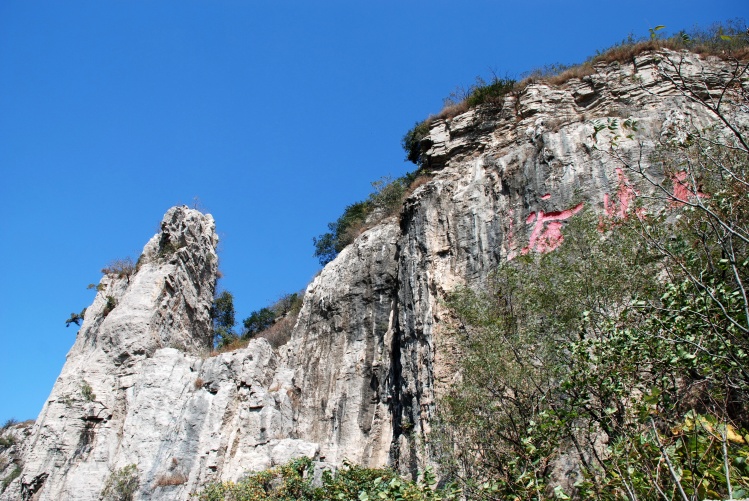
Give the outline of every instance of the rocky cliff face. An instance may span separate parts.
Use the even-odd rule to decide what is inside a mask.
[[[131,463],[137,465],[140,484],[136,499],[183,499],[207,480],[236,479],[247,469],[263,469],[302,454],[336,466],[346,459],[369,466],[393,465],[407,472],[428,463],[429,430],[436,400],[455,375],[449,333],[450,317],[443,300],[458,285],[484,281],[497,264],[520,254],[551,251],[563,241],[565,222],[587,207],[604,214],[624,215],[637,190],[645,190],[621,163],[636,158],[649,170],[648,154],[661,139],[670,140],[681,122],[706,123],[712,118],[673,83],[677,60],[686,85],[710,94],[727,78],[728,64],[691,54],[645,53],[628,63],[597,66],[595,74],[555,87],[534,83],[499,106],[469,111],[452,119],[435,121],[425,145],[430,180],[412,191],[400,214],[364,232],[310,283],[290,342],[276,350],[261,338],[234,352],[207,357],[211,340],[209,310],[214,292],[217,242],[212,218],[181,206],[167,212],[160,232],[146,246],[136,272],[106,274],[62,371],[34,427],[14,449],[23,464],[22,474],[10,483],[0,499],[98,500],[108,476]],[[618,137],[618,158],[606,152],[616,130],[598,127],[614,120],[638,125],[633,138]]]

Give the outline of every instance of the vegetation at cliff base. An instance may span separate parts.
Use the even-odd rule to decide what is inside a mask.
[[[336,472],[322,471],[319,481],[315,482],[313,463],[310,458],[300,458],[278,467],[266,471],[248,474],[244,479],[238,482],[217,482],[209,484],[195,495],[199,501],[221,501],[225,500],[240,501],[335,501],[344,500],[359,501],[392,500],[415,501],[446,501],[459,499],[459,491],[451,485],[435,489],[436,479],[428,469],[417,481],[404,480],[390,469],[369,469],[347,463]]]

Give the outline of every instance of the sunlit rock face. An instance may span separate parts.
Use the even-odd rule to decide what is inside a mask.
[[[460,350],[451,342],[451,317],[444,300],[457,286],[482,283],[503,260],[530,253],[551,252],[564,241],[565,225],[587,208],[612,217],[624,217],[634,204],[635,193],[648,191],[625,165],[637,165],[657,179],[664,177],[648,159],[657,143],[679,139],[680,123],[708,124],[714,119],[673,85],[671,60],[680,62],[686,85],[709,92],[726,80],[726,63],[689,54],[645,53],[628,62],[598,65],[593,74],[554,87],[535,83],[492,108],[475,109],[448,120],[436,120],[424,145],[429,179],[410,193],[400,213],[365,231],[310,283],[290,341],[276,350],[262,338],[237,351],[211,356],[210,309],[216,281],[216,236],[212,217],[178,206],[166,213],[159,232],[146,244],[136,271],[105,274],[63,369],[34,427],[19,434],[13,452],[23,463],[22,473],[0,496],[0,500],[97,500],[110,474],[135,463],[140,485],[134,499],[183,500],[207,481],[239,479],[245,471],[264,469],[303,455],[334,466],[347,460],[369,466],[389,465],[410,472],[429,463],[430,424],[440,395],[457,377],[454,362]],[[608,128],[612,121],[633,125],[631,137]],[[615,156],[609,150],[615,134],[618,148]]]

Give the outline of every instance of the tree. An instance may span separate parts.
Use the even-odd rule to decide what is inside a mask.
[[[224,346],[236,339],[236,335],[233,330],[235,323],[235,312],[233,302],[233,296],[229,291],[224,291],[214,299],[211,311],[211,315],[213,322],[214,334],[215,342],[220,346]]]
[[[259,310],[253,311],[250,316],[243,321],[244,329],[243,337],[248,338],[254,337],[255,335],[273,325],[276,319],[276,314],[271,308],[264,307]]]

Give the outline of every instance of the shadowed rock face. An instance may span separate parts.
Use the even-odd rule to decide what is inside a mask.
[[[344,459],[370,466],[392,465],[408,472],[428,462],[429,430],[437,398],[455,377],[454,360],[460,351],[450,344],[450,314],[444,305],[445,296],[458,285],[482,283],[502,260],[526,253],[551,251],[564,239],[564,224],[586,207],[611,215],[623,215],[636,190],[646,191],[615,157],[604,153],[613,136],[606,130],[595,132],[594,121],[636,119],[639,128],[635,138],[619,138],[619,154],[624,160],[639,158],[643,168],[660,177],[647,160],[658,141],[671,139],[680,122],[709,123],[711,117],[681,94],[667,76],[674,73],[669,61],[679,60],[688,85],[715,88],[725,79],[726,64],[689,55],[666,52],[638,56],[630,63],[601,65],[594,74],[554,88],[536,83],[492,109],[484,108],[432,124],[426,163],[433,177],[409,196],[399,216],[385,221],[363,233],[309,284],[291,340],[276,351],[262,338],[235,352],[206,357],[211,345],[210,310],[215,284],[217,239],[212,218],[181,206],[166,213],[160,232],[146,244],[137,271],[129,276],[105,275],[64,367],[36,424],[16,448],[25,463],[22,475],[12,483],[0,499],[96,500],[111,472],[136,463],[141,484],[135,499],[183,499],[207,480],[235,480],[246,470],[264,469],[302,454],[338,466]],[[181,483],[165,487],[166,479],[180,479]]]

